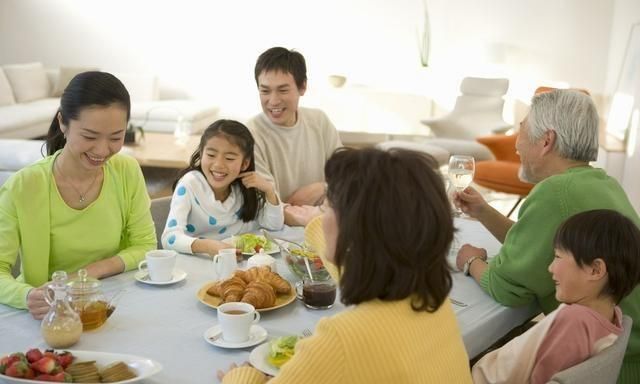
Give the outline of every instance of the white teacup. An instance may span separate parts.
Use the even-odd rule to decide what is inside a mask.
[[[236,250],[232,248],[228,249],[222,249],[217,252],[219,253],[215,255],[213,259],[214,269],[218,279],[226,279],[232,276],[236,269],[238,268],[236,254]]]
[[[173,280],[173,273],[177,255],[176,251],[170,250],[153,250],[146,253],[146,258],[138,264],[138,269],[142,271],[148,271],[148,274],[151,281],[158,282],[167,282]]]
[[[217,311],[218,320],[222,333],[222,339],[228,342],[243,342],[249,339],[251,325],[257,323],[260,319],[260,315],[251,304],[239,302],[230,302],[218,306]]]

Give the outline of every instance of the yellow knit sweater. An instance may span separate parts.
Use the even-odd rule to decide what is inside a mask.
[[[366,383],[471,383],[471,379],[467,356],[453,311],[448,300],[434,313],[412,311],[408,300],[389,302],[376,300],[359,305],[332,317],[321,319],[313,336],[301,340],[296,346],[295,356],[281,368],[280,373],[269,383],[347,383],[351,384]],[[232,370],[223,379],[223,384],[238,383],[264,383],[267,377],[252,367],[241,367]]]

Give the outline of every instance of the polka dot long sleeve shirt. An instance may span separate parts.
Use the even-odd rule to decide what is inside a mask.
[[[259,212],[256,220],[244,223],[240,217],[243,204],[243,198],[240,187],[233,185],[229,197],[224,201],[218,201],[203,174],[198,171],[191,171],[183,176],[177,185],[172,198],[170,210],[162,237],[162,244],[165,249],[172,249],[182,253],[192,253],[191,246],[192,242],[199,238],[206,239],[221,240],[234,235],[254,231],[262,227],[271,230],[281,230],[284,224],[284,215],[282,202],[274,206],[267,201]]]

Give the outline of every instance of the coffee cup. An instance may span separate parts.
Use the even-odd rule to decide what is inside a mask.
[[[232,276],[238,266],[237,263],[236,253],[235,249],[231,248],[232,249],[223,249],[219,250],[217,254],[213,257],[214,270],[218,279],[226,279]]]
[[[336,284],[332,279],[322,281],[305,279],[296,283],[296,292],[298,299],[302,300],[305,306],[312,309],[327,309],[332,307],[335,301],[336,295]]]
[[[251,304],[239,302],[230,302],[218,306],[217,311],[218,322],[221,329],[223,340],[229,342],[243,342],[249,339],[251,325],[257,323],[260,319],[260,315]]]
[[[147,272],[151,281],[158,282],[167,282],[173,280],[173,272],[176,260],[177,254],[175,251],[169,250],[153,250],[146,253],[145,260],[141,261],[138,266],[139,270]]]

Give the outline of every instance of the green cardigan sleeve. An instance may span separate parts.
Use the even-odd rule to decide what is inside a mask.
[[[11,195],[11,191],[8,187],[8,182],[0,190],[0,303],[21,309],[26,308],[26,297],[32,286],[15,280],[11,273],[12,267],[17,261],[17,257],[19,250],[19,239],[18,222],[15,205]]]
[[[139,262],[144,259],[146,252],[156,248],[157,243],[154,223],[150,211],[150,200],[140,166],[132,157],[118,155],[113,158],[115,166],[120,168],[118,173],[122,182],[125,202],[122,206],[125,225],[120,250],[118,254],[124,263],[126,271],[137,268]]]
[[[520,211],[519,219],[510,229],[498,254],[490,260],[489,265],[481,277],[480,284],[482,288],[498,302],[507,306],[518,306],[525,305],[537,300],[544,312],[549,312],[556,308],[558,304],[555,300],[555,287],[548,268],[554,257],[553,248],[553,240],[556,230],[560,224],[567,216],[567,207],[563,202],[561,186],[555,183],[540,184],[533,189]]]

